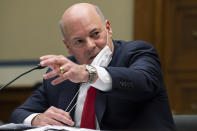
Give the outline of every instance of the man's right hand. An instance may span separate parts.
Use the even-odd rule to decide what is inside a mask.
[[[52,106],[43,113],[39,114],[33,118],[32,123],[31,121],[32,126],[43,126],[52,125],[63,126],[67,125],[70,126],[74,126],[74,123],[71,118],[69,113],[64,111],[61,109],[56,108]]]

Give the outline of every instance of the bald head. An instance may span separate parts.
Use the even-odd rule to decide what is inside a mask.
[[[104,16],[98,6],[93,5],[88,3],[77,3],[79,4],[75,4],[68,8],[64,13],[61,20],[60,24],[61,30],[62,32],[64,37],[66,37],[65,34],[66,36],[65,32],[66,34],[66,29],[70,26],[74,26],[74,23],[76,22],[80,23],[79,22],[85,19],[88,20],[90,19],[88,18],[92,18],[98,21],[103,23],[104,26],[105,20]]]
[[[109,20],[104,20],[104,18],[99,8],[91,4],[87,3],[80,3],[72,6],[65,11],[62,17],[61,24],[60,22],[61,30],[62,32],[64,37],[63,41],[68,50],[69,54],[75,57],[76,60],[81,64],[90,64],[101,50],[102,50],[107,44],[112,52],[113,52],[112,30],[110,24]]]
[[[79,4],[75,4],[73,5],[65,11],[63,17],[62,15],[62,20],[69,14],[73,15],[73,12],[75,15],[75,13],[83,15],[83,13],[86,13],[83,11],[90,11],[96,13],[100,16],[101,20],[103,20],[104,22],[105,19],[101,11],[98,6],[87,3],[77,3]]]

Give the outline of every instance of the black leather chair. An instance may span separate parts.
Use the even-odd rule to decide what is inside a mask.
[[[197,131],[197,115],[173,115],[174,120],[176,128],[177,131]]]
[[[0,119],[0,126],[4,124]]]

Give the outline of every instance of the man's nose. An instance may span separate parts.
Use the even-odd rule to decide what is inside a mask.
[[[86,43],[87,49],[89,49],[90,50],[95,48],[96,46],[96,45],[93,39],[89,38],[87,40],[87,45]]]

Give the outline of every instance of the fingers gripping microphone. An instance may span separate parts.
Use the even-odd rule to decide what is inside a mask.
[[[2,90],[9,85],[19,78],[25,75],[26,74],[38,69],[42,69],[46,67],[47,66],[42,67],[39,63],[38,65],[31,69],[23,73],[15,78],[11,81],[6,84],[0,88],[0,92]]]

